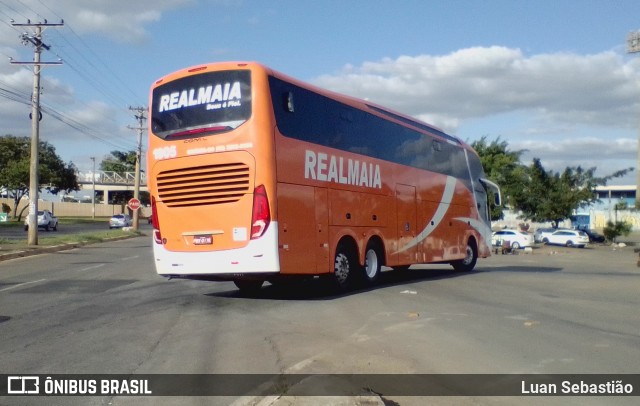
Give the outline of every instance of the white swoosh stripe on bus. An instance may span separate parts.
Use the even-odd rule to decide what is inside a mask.
[[[455,220],[467,223],[473,228],[478,231],[484,240],[485,244],[490,247],[489,241],[491,240],[491,228],[487,226],[484,222],[476,219],[464,217],[458,217],[453,219]]]
[[[454,194],[456,183],[456,178],[448,176],[446,182],[441,201],[434,215],[430,221],[428,221],[426,227],[415,237],[407,244],[394,253],[398,253],[409,249],[417,245],[425,239],[439,226],[440,222],[444,219],[445,215],[449,208]]]

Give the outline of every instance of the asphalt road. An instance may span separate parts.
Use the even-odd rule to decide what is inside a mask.
[[[99,374],[292,373],[486,374],[493,373],[541,374],[560,373],[639,373],[640,358],[640,272],[632,249],[573,249],[544,247],[531,255],[496,256],[480,261],[474,273],[454,273],[447,266],[397,273],[385,273],[379,286],[335,296],[314,282],[287,288],[265,287],[257,297],[242,297],[233,284],[163,279],[154,273],[149,236],[94,245],[63,252],[0,262],[0,374]],[[0,398],[0,404],[119,405],[158,404],[334,404],[328,399],[268,399],[249,396],[240,398],[92,397]],[[431,404],[505,405],[520,404],[636,404],[638,398],[605,398],[446,397],[425,399],[382,395],[386,404],[414,405]]]

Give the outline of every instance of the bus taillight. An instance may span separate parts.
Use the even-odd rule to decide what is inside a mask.
[[[156,201],[154,196],[151,197],[152,220],[152,225],[154,230],[153,233],[154,241],[158,244],[162,244],[162,238],[160,230],[159,222],[156,205]]]
[[[256,239],[261,237],[267,229],[271,220],[268,199],[264,185],[260,185],[254,189],[253,207],[252,220],[251,239]]]

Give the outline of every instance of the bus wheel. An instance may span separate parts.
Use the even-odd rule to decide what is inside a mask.
[[[471,239],[467,242],[466,255],[464,259],[455,261],[454,260],[451,264],[456,271],[469,272],[473,270],[475,266],[478,256],[475,240]]]
[[[247,294],[252,295],[257,294],[260,290],[262,286],[264,281],[260,280],[234,280],[234,283],[239,290],[243,294]]]
[[[340,244],[337,248],[334,263],[334,280],[336,285],[339,290],[345,290],[348,288],[356,266],[356,262],[351,252],[344,244]]]
[[[366,284],[372,284],[376,282],[381,272],[382,261],[381,260],[380,251],[376,243],[369,243],[366,250],[365,259],[365,265],[363,274]]]

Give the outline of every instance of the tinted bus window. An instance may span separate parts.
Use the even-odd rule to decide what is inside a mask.
[[[252,113],[251,98],[251,83],[250,72],[246,70],[232,70],[234,71],[207,72],[186,77],[160,86],[154,89],[152,97],[151,124],[153,133],[161,138],[174,137],[181,138],[231,130],[239,126],[248,120]]]
[[[455,139],[456,144],[430,136],[336,101],[327,97],[270,76],[270,85],[277,125],[282,135],[325,146],[431,171],[457,177],[468,185],[469,174],[463,149],[458,145],[459,141]],[[454,140],[452,136],[446,136],[450,140]]]

